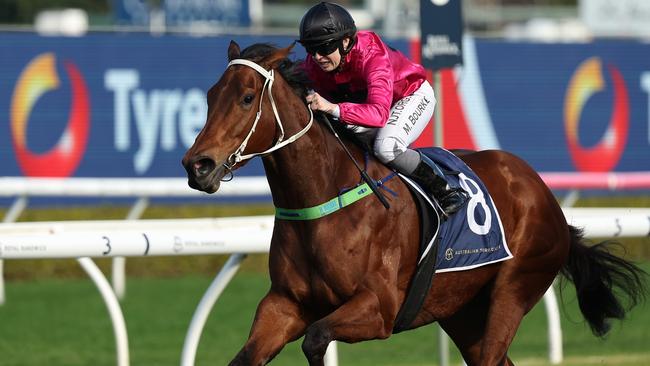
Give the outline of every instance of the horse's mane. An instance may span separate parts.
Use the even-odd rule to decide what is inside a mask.
[[[277,70],[291,87],[296,94],[302,98],[303,101],[312,83],[307,74],[302,66],[303,60],[293,61],[288,58],[284,58],[278,65]],[[279,47],[269,43],[257,43],[247,47],[241,52],[240,57],[246,59],[256,62],[258,62],[279,49]]]

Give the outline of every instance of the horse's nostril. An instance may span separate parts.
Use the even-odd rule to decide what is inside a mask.
[[[212,159],[207,158],[203,158],[193,163],[193,169],[197,177],[204,176],[208,174],[215,169],[216,165]]]
[[[201,175],[206,173],[206,169],[204,165],[200,162],[195,162],[193,167],[196,172],[200,175]]]

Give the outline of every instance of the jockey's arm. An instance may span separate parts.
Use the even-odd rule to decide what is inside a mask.
[[[344,102],[338,104],[340,111],[340,119],[345,123],[369,127],[383,127],[386,123],[388,119],[393,97],[393,70],[387,53],[377,50],[374,55],[366,58],[364,69],[364,77],[367,83],[368,94],[365,103],[356,103]]]

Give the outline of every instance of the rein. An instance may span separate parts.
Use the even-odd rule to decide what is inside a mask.
[[[310,114],[310,119],[307,125],[301,130],[286,140],[284,140],[284,129],[278,113],[277,107],[273,97],[272,90],[274,79],[274,69],[267,70],[256,63],[245,59],[235,59],[229,62],[227,68],[233,65],[244,65],[252,68],[262,75],[265,79],[264,85],[261,92],[258,111],[250,131],[237,150],[229,156],[226,163],[223,164],[227,170],[231,170],[234,165],[242,161],[250,159],[256,156],[270,153],[294,142],[308,131],[311,127],[313,123],[313,113],[311,108],[307,108]],[[262,105],[264,94],[266,89],[268,89],[268,95],[274,114],[275,118],[280,130],[280,136],[274,146],[262,152],[242,155],[245,148],[249,140],[253,134],[261,117],[262,111]]]
[[[227,68],[233,65],[245,65],[260,73],[265,79],[260,96],[258,108],[255,119],[249,132],[238,148],[231,154],[223,165],[227,170],[232,172],[232,167],[239,162],[250,159],[256,156],[270,153],[294,142],[303,135],[311,128],[314,118],[313,111],[308,107],[310,118],[308,124],[294,135],[284,141],[284,128],[272,93],[275,71],[265,69],[255,62],[245,59],[233,59],[228,63]],[[365,197],[370,194],[375,193],[387,210],[390,206],[385,198],[378,189],[377,182],[372,181],[359,166],[340,139],[328,120],[326,120],[328,126],[362,175],[363,184],[320,205],[302,209],[288,209],[276,208],[276,217],[288,220],[312,220],[326,216]],[[262,152],[242,155],[250,139],[255,131],[262,114],[262,104],[266,89],[272,107],[275,119],[280,130],[280,135],[274,146]]]

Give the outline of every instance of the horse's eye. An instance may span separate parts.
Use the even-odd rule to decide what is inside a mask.
[[[252,95],[246,95],[245,97],[244,95],[243,102],[245,104],[251,104],[253,102],[254,98],[254,96]]]

